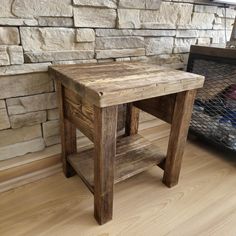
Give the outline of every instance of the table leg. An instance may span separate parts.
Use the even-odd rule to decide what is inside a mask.
[[[117,126],[118,106],[112,106],[110,107],[102,108],[94,107],[94,145],[95,149],[94,170],[94,215],[96,219],[99,224],[103,224],[107,222],[112,219],[113,203],[113,196],[114,174],[114,166],[116,151],[116,134]]]
[[[138,133],[139,119],[139,114],[140,110],[137,108],[131,103],[129,103],[128,105],[127,103],[126,119],[125,130],[125,134],[128,136],[134,135]]]
[[[60,125],[61,137],[62,151],[62,155],[63,171],[65,175],[67,178],[72,176],[75,175],[75,172],[67,160],[67,156],[69,155],[77,152],[76,137],[76,129],[74,125],[66,119],[65,120],[64,111],[65,107],[64,106],[63,99],[64,95],[62,83],[58,82],[57,83],[58,102],[60,117]]]
[[[196,93],[196,90],[191,90],[183,92],[177,94],[175,104],[173,116],[170,136],[169,141],[167,154],[164,173],[163,182],[165,184],[169,187],[175,186],[178,182],[180,173],[182,158],[184,151],[190,122],[191,118],[193,105]]]

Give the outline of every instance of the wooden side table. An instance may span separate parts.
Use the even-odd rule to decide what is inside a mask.
[[[60,110],[63,168],[65,175],[69,177],[77,173],[94,195],[94,215],[99,224],[103,224],[112,219],[113,199],[113,185],[158,164],[164,171],[163,182],[170,188],[178,183],[182,160],[196,89],[202,87],[204,82],[204,77],[189,73],[170,69],[151,64],[139,62],[115,62],[113,63],[98,64],[64,65],[49,67],[49,73],[57,82],[58,99]],[[138,134],[139,109],[149,113],[172,124],[167,155],[161,154],[158,148]],[[117,140],[117,117],[119,104],[127,104],[127,117],[125,130],[126,136]],[[76,147],[76,127],[94,143],[94,148],[78,153]]]

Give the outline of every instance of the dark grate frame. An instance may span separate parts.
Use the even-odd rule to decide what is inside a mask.
[[[233,67],[233,72],[236,71],[236,49],[226,48],[220,48],[201,46],[192,45],[190,51],[187,69],[188,72],[192,72],[197,74],[206,75],[206,80],[207,90],[205,85],[200,91],[199,89],[196,99],[192,118],[190,127],[190,131],[204,139],[224,148],[232,151],[236,151],[236,136],[230,134],[236,134],[236,128],[232,122],[232,127],[228,128],[229,124],[225,123],[220,123],[220,117],[217,122],[216,116],[212,115],[213,113],[206,112],[210,106],[206,106],[213,97],[211,93],[217,87],[222,86],[222,91],[231,84],[236,84],[236,75],[230,78],[225,77],[223,71],[219,74],[218,79],[222,77],[222,82],[216,86],[216,84],[210,82],[215,80],[208,74],[210,66],[209,65],[218,67],[218,71],[222,68],[232,69]],[[211,106],[210,111],[215,113],[219,112],[219,105]],[[203,111],[199,111],[198,108],[199,100],[201,104],[203,102]],[[217,93],[213,96],[218,100],[220,95]],[[235,113],[232,118],[235,122]],[[200,66],[196,68],[197,63]],[[206,65],[204,68],[204,61]],[[228,111],[225,112],[226,116]],[[209,67],[208,69],[207,64]]]

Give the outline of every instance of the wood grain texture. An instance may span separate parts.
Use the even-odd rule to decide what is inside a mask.
[[[114,182],[115,184],[142,172],[160,163],[164,160],[165,156],[160,150],[160,148],[154,145],[140,135],[133,135],[129,137],[119,138],[117,141],[117,146],[115,163],[114,178]],[[81,176],[83,180],[92,192],[93,192],[94,185],[94,149],[92,148],[76,154],[70,155],[68,159],[70,163],[76,171]]]
[[[169,189],[162,184],[161,179],[163,172],[160,168],[155,167],[123,182],[115,185],[115,204],[113,220],[102,226],[98,226],[92,214],[93,210],[93,196],[84,185],[78,176],[67,179],[60,173],[50,177],[4,193],[0,193],[0,235],[9,236],[30,236],[34,235],[47,236],[106,236],[129,235],[141,236],[145,235],[156,236],[200,236],[235,236],[236,208],[236,160],[234,155],[217,151],[210,146],[197,141],[188,141],[183,160],[183,167],[181,173],[181,181],[175,188]],[[156,128],[149,128],[150,121],[139,128],[149,127],[139,132],[165,151],[169,138],[160,138],[160,134]]]
[[[61,145],[57,144],[59,145],[54,145],[47,148],[42,151],[28,154],[11,159],[6,160],[1,162],[0,169],[0,179],[2,179],[2,182],[0,182],[0,192],[8,191],[17,187],[19,187],[46,177],[62,171],[61,154]],[[159,133],[165,135],[157,137],[165,137],[169,135],[162,132],[163,127],[163,123],[159,120],[155,119],[156,120],[141,122],[139,131],[141,132],[145,129],[149,129],[152,127],[161,128]],[[77,147],[80,153],[93,147],[93,144],[84,136],[77,138]],[[43,169],[38,170],[40,165]],[[154,132],[158,132],[156,128]],[[58,164],[60,167],[57,168]]]
[[[64,92],[65,96],[65,100],[74,105],[78,110],[80,112],[89,120],[92,122],[94,121],[94,111],[93,106],[87,103],[76,93],[71,90],[65,88]]]
[[[203,87],[204,77],[202,76],[175,70],[158,66],[154,64],[150,64],[142,62],[113,62],[111,63],[94,64],[72,65],[62,65],[49,67],[49,73],[58,80],[59,80],[68,88],[76,92],[86,101],[99,107],[106,107],[108,106],[122,104],[149,98],[165,95],[198,88]]]
[[[167,122],[171,124],[173,115],[174,107],[176,96],[176,94],[169,94],[171,95],[167,95],[159,97],[134,102],[134,105],[140,109],[154,116]]]
[[[95,218],[99,224],[103,224],[107,222],[112,219],[113,209],[113,196],[114,174],[114,167],[116,151],[116,134],[117,128],[118,106],[111,106],[113,107],[102,108],[94,107],[94,214]]]
[[[125,134],[129,136],[132,135],[137,134],[138,132],[139,122],[139,118],[140,110],[137,108],[131,103],[129,103],[128,105],[127,103],[126,117],[125,130]]]
[[[187,137],[190,122],[192,113],[193,105],[196,94],[196,90],[192,90],[184,92],[177,94],[175,104],[173,116],[173,120],[171,128],[167,153],[165,164],[165,169],[163,178],[163,182],[169,187],[173,187],[178,183],[183,155]]]
[[[10,190],[13,190],[14,192],[14,189],[21,187],[30,183],[32,183],[36,182],[40,180],[56,174],[62,172],[62,164],[59,162],[58,164],[43,168],[43,169],[36,170],[32,172],[27,173],[0,183],[0,193],[2,192],[6,192]]]
[[[83,101],[81,97],[77,94],[73,92],[73,91],[66,88],[65,87],[64,98],[64,118],[69,120],[72,123],[86,136],[92,141],[93,141],[94,131],[94,107],[89,104]]]
[[[60,154],[55,155],[45,158],[41,159],[42,160],[33,161],[29,163],[21,165],[11,168],[1,171],[0,172],[0,185],[4,182],[12,179],[17,178],[24,175],[30,174],[30,173],[45,169],[45,168],[53,166],[59,163],[60,163]],[[0,191],[1,193],[1,188]]]
[[[75,173],[73,169],[67,161],[67,156],[77,151],[76,140],[76,129],[75,127],[69,120],[65,119],[65,109],[64,92],[64,88],[61,83],[58,80],[57,85],[57,92],[58,104],[60,116],[60,123],[61,139],[62,151],[61,155],[62,155],[63,170],[66,177],[70,177],[74,175]]]

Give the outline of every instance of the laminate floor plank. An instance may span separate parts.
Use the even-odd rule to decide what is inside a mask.
[[[126,236],[199,236],[236,236],[236,159],[233,155],[215,150],[207,145],[203,145],[197,141],[188,141],[183,161],[183,165],[179,184],[170,190],[161,183],[163,172],[159,167],[154,167],[149,170],[115,185],[114,202],[114,215],[112,221],[102,226],[98,226],[93,216],[93,196],[78,176],[67,179],[61,173],[28,185],[0,194],[0,235],[7,236],[114,236],[122,235]],[[160,144],[165,150],[168,138],[157,135],[158,139],[154,138],[156,129],[149,129],[149,131],[141,131],[155,144]]]

